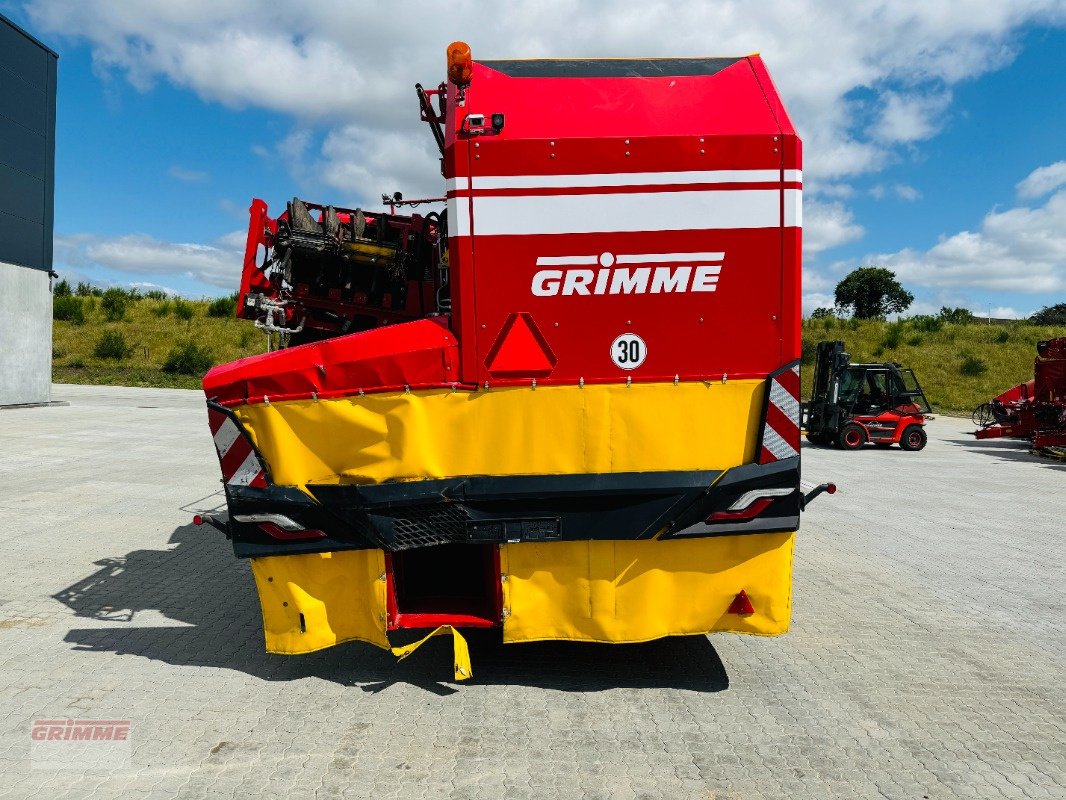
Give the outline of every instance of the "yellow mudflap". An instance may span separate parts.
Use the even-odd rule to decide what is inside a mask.
[[[417,642],[399,647],[392,647],[386,635],[386,585],[384,555],[382,550],[359,550],[316,554],[255,558],[251,560],[262,609],[267,652],[281,654],[304,654],[352,640],[363,641],[389,650],[402,661],[432,637],[450,633],[453,638],[455,680],[462,681],[472,676],[468,644],[458,630],[448,625],[441,626]]]
[[[383,551],[375,549],[331,552],[314,554],[252,558],[251,563],[261,603],[267,652],[289,654],[307,653],[352,640],[359,640],[387,649],[391,647],[386,635],[386,583]]]
[[[786,632],[790,622],[793,533],[781,533],[671,541],[583,541],[502,545],[503,641],[572,640],[614,643],[639,642],[667,636],[726,631],[774,636]],[[308,653],[347,641],[359,640],[385,648],[402,660],[433,636],[452,634],[456,681],[473,676],[467,642],[453,626],[441,626],[415,644],[392,648],[386,633],[386,592],[384,554],[378,549],[304,555],[251,558],[262,607],[267,652],[287,654]],[[750,617],[727,613],[730,604],[743,589],[756,609]]]
[[[645,641],[672,635],[700,634],[720,631],[770,635],[786,633],[790,623],[792,563],[794,532],[667,541],[584,541],[503,545],[500,566],[504,575],[504,641],[511,642],[546,640],[575,640],[614,643]],[[726,612],[739,591],[745,590],[756,611],[749,617]]]

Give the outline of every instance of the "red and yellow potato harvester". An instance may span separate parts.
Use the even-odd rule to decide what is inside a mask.
[[[275,219],[261,200],[254,201],[238,312],[289,347],[214,368],[203,380],[230,516],[223,524],[238,556],[250,558],[262,605],[268,651],[305,653],[354,639],[390,648],[389,631],[411,627],[455,636],[457,680],[471,674],[461,627],[500,627],[505,643],[553,639],[618,643],[716,631],[777,635],[790,626],[793,545],[801,511],[799,426],[801,143],[760,57],[735,58],[473,61],[465,44],[449,47],[448,82],[418,92],[422,113],[440,147],[445,211],[401,214],[423,202],[384,196],[388,211],[343,209],[295,200]]]

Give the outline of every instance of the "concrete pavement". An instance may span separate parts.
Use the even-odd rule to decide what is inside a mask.
[[[1066,602],[1061,537],[1066,510],[1066,466],[1029,456],[1019,442],[974,443],[963,420],[936,419],[925,451],[804,449],[804,481],[836,480],[841,491],[816,501],[805,515],[797,546],[793,630],[777,639],[721,635],[612,646],[548,643],[504,646],[490,632],[470,637],[476,679],[464,685],[450,683],[450,642],[435,640],[403,663],[372,647],[352,643],[300,658],[266,655],[251,572],[215,530],[190,526],[191,515],[221,504],[217,467],[200,394],[174,390],[55,386],[52,396],[70,407],[0,411],[0,535],[8,568],[0,585],[0,797],[332,797],[847,798],[1066,797]],[[62,742],[49,751],[31,738],[33,722],[71,719],[128,722],[129,740],[98,744],[96,767]],[[76,762],[60,770],[49,754]]]

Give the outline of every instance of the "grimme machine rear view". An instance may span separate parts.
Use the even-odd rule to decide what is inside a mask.
[[[293,198],[275,216],[264,201],[253,200],[238,313],[268,333],[271,352],[214,368],[203,381],[226,492],[229,518],[204,520],[225,531],[238,557],[250,559],[262,605],[267,649],[279,653],[304,653],[355,639],[391,649],[390,634],[406,628],[453,635],[456,680],[472,674],[462,628],[497,628],[507,643],[551,639],[622,643],[716,631],[777,635],[790,626],[793,544],[806,498],[800,491],[799,364],[800,348],[801,144],[760,57],[474,61],[464,44],[448,47],[447,79],[431,91],[416,86],[421,113],[441,151],[441,197],[411,201],[389,194],[380,210],[335,207]],[[392,651],[406,656],[419,642]]]

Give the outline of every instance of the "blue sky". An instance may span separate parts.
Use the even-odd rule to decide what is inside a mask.
[[[160,286],[192,296],[224,294],[236,288],[248,201],[260,195],[275,208],[294,195],[341,204],[372,204],[382,191],[399,189],[409,196],[439,190],[432,140],[418,119],[412,84],[438,81],[446,42],[462,37],[485,57],[556,55],[697,55],[761,51],[805,140],[805,309],[828,304],[836,281],[860,263],[890,266],[917,298],[913,313],[958,304],[999,316],[1023,315],[1066,298],[1066,73],[1066,2],[868,3],[823,2],[617,3],[609,19],[592,0],[553,0],[496,7],[458,0],[444,19],[439,4],[393,3],[391,15],[310,0],[290,10],[252,0],[120,3],[103,0],[0,1],[0,10],[61,53],[57,133],[56,270],[102,284]],[[432,9],[440,24],[419,23]]]

